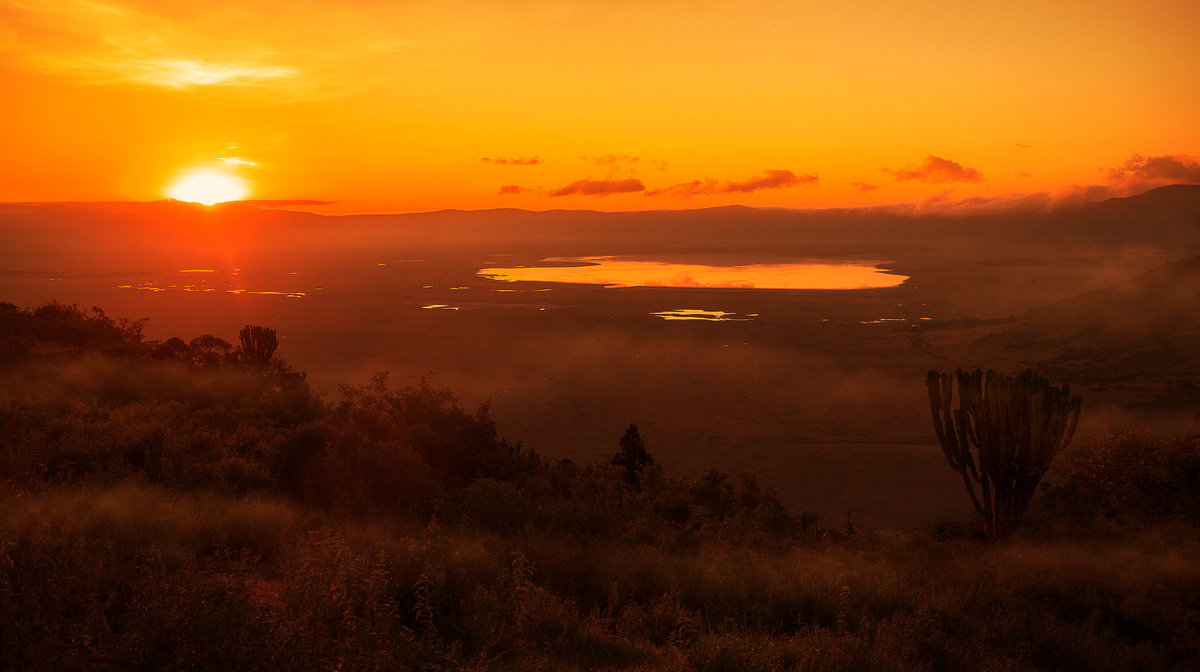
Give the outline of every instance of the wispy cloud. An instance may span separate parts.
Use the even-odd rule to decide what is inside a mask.
[[[511,184],[501,186],[497,193],[500,195],[512,195],[524,193],[535,192],[539,190],[537,188],[525,187],[519,185]]]
[[[44,0],[40,2],[5,0],[0,3],[0,17],[13,28],[18,37],[6,46],[6,51],[19,53],[39,68],[63,75],[103,82],[121,81],[177,89],[220,86],[225,87],[255,86],[263,83],[299,77],[301,69],[278,59],[277,55],[245,45],[225,43],[202,37],[188,26],[122,2],[95,0]]]
[[[700,195],[747,193],[767,189],[780,189],[803,184],[811,184],[819,181],[819,177],[811,174],[797,175],[789,170],[767,169],[765,174],[753,177],[741,182],[727,181],[721,184],[715,179],[697,180],[677,184],[646,192],[646,196],[670,196],[688,198]]]
[[[336,201],[317,200],[307,199],[251,199],[247,200],[232,202],[249,205],[254,205],[266,207],[293,206],[322,206],[335,204]]]
[[[498,157],[481,157],[480,161],[486,163],[497,165],[503,165],[524,166],[537,165],[545,162],[538,157],[534,156],[532,157],[516,157],[512,158]]]
[[[851,186],[853,186],[857,189],[862,192],[869,192],[878,189],[879,185],[872,184],[860,182],[851,182]]]
[[[223,62],[188,59],[172,60],[164,59],[126,61],[120,64],[120,69],[129,80],[148,85],[179,89],[213,86],[258,86],[272,81],[293,78],[300,74],[300,69],[291,66],[269,65],[241,62]]]
[[[611,181],[637,178],[643,167],[661,171],[666,169],[666,162],[655,159],[647,159],[637,155],[609,153],[597,156],[580,156],[581,160],[605,169],[605,179]]]
[[[806,174],[799,176],[788,170],[774,170],[770,169],[765,171],[765,175],[753,177],[743,182],[727,182],[723,189],[723,193],[748,193],[765,189],[779,189],[801,184],[809,184],[817,182],[819,178],[815,175]]]
[[[913,209],[914,213],[926,214],[933,213],[954,216],[968,216],[1027,213],[1044,211],[1053,205],[1053,199],[1050,194],[1042,192],[1030,194],[1017,193],[997,196],[977,196],[960,199],[953,199],[954,189],[950,188],[942,191],[923,201]]]
[[[641,157],[632,155],[622,154],[607,154],[602,156],[590,157],[581,157],[583,160],[591,162],[599,166],[616,166],[636,164],[641,163]]]
[[[647,196],[668,196],[689,198],[700,195],[710,195],[720,192],[719,182],[713,179],[695,180],[645,192]]]
[[[627,193],[644,191],[645,187],[639,179],[632,179],[618,180],[592,180],[588,179],[580,180],[551,191],[549,195],[554,197],[570,195],[587,195],[606,196],[612,194]]]
[[[966,167],[954,161],[928,154],[919,166],[895,170],[883,169],[883,171],[895,176],[897,181],[907,181],[914,180],[927,183],[982,182],[983,178],[982,173],[974,168]]]
[[[125,0],[0,0],[0,24],[7,28],[0,37],[0,52],[30,67],[53,75],[102,84],[118,83],[177,90],[216,91],[234,94],[268,93],[276,100],[316,99],[363,86],[342,76],[338,65],[402,48],[403,43],[366,35],[352,44],[333,43],[335,33],[315,30],[311,12],[274,13],[269,7],[219,2],[202,12],[190,12],[183,4],[136,2]]]

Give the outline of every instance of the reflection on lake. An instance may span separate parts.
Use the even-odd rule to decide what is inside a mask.
[[[244,277],[234,278],[241,275],[241,269],[233,269],[228,274],[206,268],[188,268],[175,271],[162,271],[157,278],[117,285],[117,289],[145,291],[154,293],[167,292],[212,293],[219,292],[237,295],[279,296],[296,299],[308,296],[308,291],[293,289],[251,289],[244,286],[246,282]],[[260,279],[253,281],[274,284],[277,280]],[[287,276],[297,276],[299,272],[289,271]],[[294,278],[289,277],[288,282],[294,282]]]
[[[612,287],[666,287],[782,289],[859,289],[893,287],[907,281],[907,276],[899,275],[866,263],[803,263],[718,266],[618,259],[614,257],[548,258],[546,262],[570,262],[578,265],[545,267],[488,268],[477,271],[478,276],[505,282],[527,281],[596,284]]]
[[[655,312],[650,314],[669,321],[680,320],[725,321],[749,321],[758,315],[751,313],[740,317],[735,313],[717,310],[689,309],[678,309]]]

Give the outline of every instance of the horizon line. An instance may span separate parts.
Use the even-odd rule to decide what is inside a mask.
[[[0,201],[0,207],[11,206],[41,207],[52,206],[188,206],[198,210],[209,211],[255,207],[267,211],[292,212],[328,217],[424,215],[452,212],[472,213],[513,211],[540,214],[558,212],[571,212],[605,214],[628,214],[666,212],[674,213],[734,209],[766,211],[817,212],[842,211],[908,211],[914,214],[938,214],[948,208],[905,202],[873,205],[793,207],[785,206],[756,206],[737,203],[689,208],[656,208],[625,210],[599,210],[587,208],[550,208],[541,210],[515,207],[499,207],[471,209],[448,207],[431,210],[397,211],[393,212],[371,211],[336,213],[323,213],[306,210],[287,209],[287,206],[325,206],[339,204],[337,200],[303,199],[247,199],[219,202],[211,205],[168,198],[144,201],[130,200],[107,200],[95,201],[77,200],[55,201]],[[1012,195],[1005,208],[1004,197],[989,199],[985,203],[998,203],[1001,207],[992,212],[1013,211],[1050,211],[1079,208],[1106,202],[1140,197],[1153,192],[1178,188],[1200,188],[1200,184],[1179,183],[1156,186],[1140,193],[1111,197],[1093,201],[1079,201],[1071,203],[1047,203],[1038,208],[1021,207],[1022,203],[1041,197],[1050,198],[1046,192]]]

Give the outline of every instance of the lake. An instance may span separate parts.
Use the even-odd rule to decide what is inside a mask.
[[[828,262],[824,261],[796,263],[768,263],[722,266],[717,265],[676,263],[653,260],[638,260],[604,256],[575,258],[548,258],[544,262],[560,262],[554,265],[480,269],[478,275],[493,280],[509,282],[546,282],[602,285],[610,288],[635,287],[713,288],[732,289],[865,289],[897,286],[909,278],[878,267],[873,263]]]

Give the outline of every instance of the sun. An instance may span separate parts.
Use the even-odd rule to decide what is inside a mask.
[[[183,174],[166,189],[167,196],[176,200],[211,205],[224,202],[242,200],[251,192],[247,181],[235,175],[212,169],[196,169]]]

